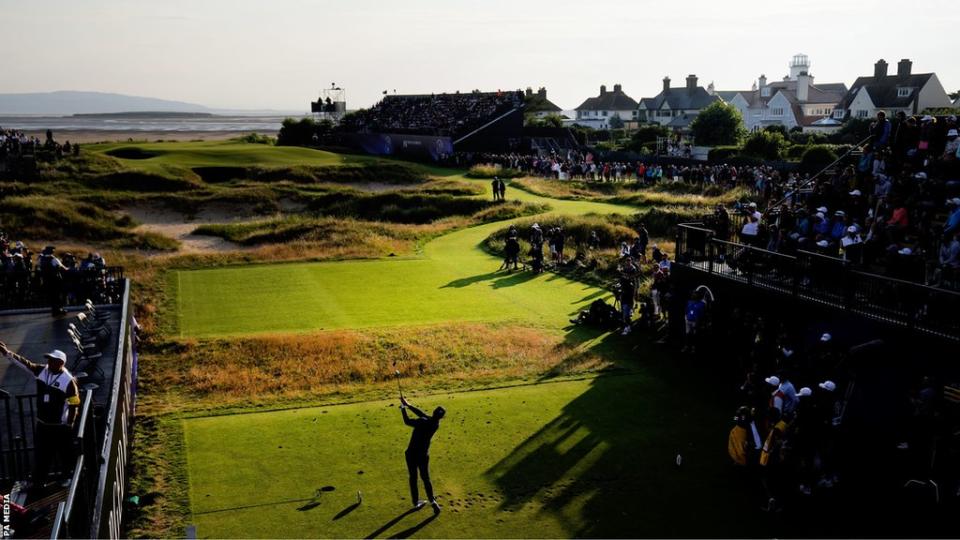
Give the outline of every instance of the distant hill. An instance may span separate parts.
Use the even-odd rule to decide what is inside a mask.
[[[58,91],[46,93],[0,94],[0,114],[33,114],[56,115],[107,113],[150,111],[159,112],[213,112],[209,107],[190,103],[109,93],[69,91]]]
[[[229,114],[302,114],[298,111],[243,110],[217,109],[192,103],[111,93],[74,91],[57,91],[45,93],[0,94],[0,115],[58,115],[127,113],[140,112],[165,113],[171,112],[186,113]]]

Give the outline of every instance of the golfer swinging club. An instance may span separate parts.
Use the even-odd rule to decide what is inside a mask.
[[[423,482],[426,495],[433,509],[434,513],[439,514],[440,506],[435,499],[429,472],[429,448],[432,437],[439,427],[439,421],[445,416],[445,409],[439,406],[433,411],[433,415],[429,416],[419,409],[411,405],[401,396],[401,411],[405,424],[414,428],[405,454],[409,477],[409,482],[412,501],[415,509],[419,509],[426,505],[428,501],[419,499],[417,476],[418,471]],[[407,411],[407,407],[415,414],[417,418],[409,418]]]

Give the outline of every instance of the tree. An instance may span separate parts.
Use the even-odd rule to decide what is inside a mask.
[[[846,120],[838,131],[831,135],[831,141],[835,143],[846,144],[855,144],[865,139],[870,133],[870,126],[874,120],[867,118],[850,118]]]
[[[633,133],[629,142],[623,146],[625,149],[637,152],[642,152],[645,145],[651,145],[655,143],[658,137],[667,137],[671,134],[669,129],[659,124],[648,124],[641,126]]]
[[[736,145],[746,132],[740,112],[736,108],[721,101],[717,101],[702,110],[691,123],[691,129],[697,144],[705,146],[730,145]]]
[[[740,153],[744,155],[772,161],[781,159],[784,150],[788,143],[781,132],[765,130],[752,133],[747,137]]]
[[[307,146],[314,145],[323,140],[333,130],[333,125],[331,121],[327,120],[315,121],[311,116],[298,119],[290,118],[285,118],[277,137],[277,145],[284,146]]]
[[[811,174],[815,174],[832,163],[837,160],[837,155],[829,145],[810,145],[802,156],[800,166],[802,170]]]
[[[952,100],[956,100],[959,96],[960,98],[960,90],[959,90],[949,94],[948,97]]]
[[[619,114],[615,114],[609,121],[609,127],[612,129],[622,129],[624,126],[624,122]]]
[[[561,116],[554,113],[555,114],[550,114],[543,117],[536,117],[534,114],[527,118],[526,123],[527,127],[538,127],[559,128],[563,128],[563,120]]]
[[[779,133],[785,136],[787,133],[786,127],[780,124],[773,124],[775,125],[770,125],[764,128],[764,132],[775,133]]]

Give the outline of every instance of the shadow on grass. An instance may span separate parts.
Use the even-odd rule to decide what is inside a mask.
[[[435,513],[411,527],[398,532],[389,538],[396,539],[403,539],[408,538],[422,529],[439,517],[439,514]]]
[[[358,501],[348,506],[335,515],[332,519],[332,521],[336,521],[344,517],[352,512],[361,505]]]
[[[376,530],[369,534],[366,538],[367,540],[380,537],[385,532],[408,516],[422,509],[417,508],[410,508],[404,512],[389,521]]]
[[[464,278],[453,280],[440,288],[463,288],[473,284],[492,279],[499,274],[495,271],[482,274],[480,274]]]

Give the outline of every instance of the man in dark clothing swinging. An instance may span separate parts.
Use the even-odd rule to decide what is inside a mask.
[[[401,396],[401,411],[405,424],[412,427],[413,431],[405,454],[409,477],[409,482],[412,502],[415,509],[422,508],[429,501],[435,513],[440,513],[440,507],[435,498],[429,472],[429,448],[432,437],[439,427],[439,421],[445,416],[445,410],[442,406],[435,409],[432,417],[410,404]],[[417,478],[418,471],[423,483],[428,500],[420,500],[418,491]],[[407,407],[415,414],[417,418],[410,418],[407,413]]]

